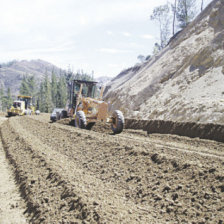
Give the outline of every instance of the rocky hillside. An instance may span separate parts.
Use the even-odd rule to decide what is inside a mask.
[[[129,117],[145,119],[161,119],[177,121],[187,121],[224,123],[224,37],[224,0],[214,0],[196,19],[170,41],[168,45],[160,53],[144,64],[130,68],[122,72],[109,83],[105,91],[105,99],[111,103],[111,110],[120,108]]]
[[[42,79],[46,73],[50,75],[53,69],[57,75],[58,74],[60,73],[60,68],[59,68],[52,64],[48,62],[39,59],[37,60],[33,60],[29,61],[25,60],[19,61],[14,61],[0,65],[0,87],[2,84],[5,90],[9,87],[11,88],[12,94],[17,94],[19,91],[20,84],[22,79],[24,75],[34,75],[36,79],[38,81]]]

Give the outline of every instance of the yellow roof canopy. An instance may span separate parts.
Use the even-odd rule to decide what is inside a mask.
[[[19,95],[16,97],[18,98],[31,99],[32,97],[31,96]]]

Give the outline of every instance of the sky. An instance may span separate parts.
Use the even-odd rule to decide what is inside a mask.
[[[75,72],[81,69],[85,72],[90,73],[94,72],[94,77],[107,76],[111,77],[115,76],[124,69],[132,66],[138,62],[138,55],[147,55],[151,54],[155,43],[159,41],[159,32],[158,25],[149,19],[154,7],[165,4],[167,0],[6,0],[0,0],[0,62],[7,62],[11,60],[24,60],[40,59],[45,60],[63,69],[71,68]],[[210,0],[205,0],[205,6]],[[198,4],[202,1],[196,0]]]

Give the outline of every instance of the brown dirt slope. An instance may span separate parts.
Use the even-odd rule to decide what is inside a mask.
[[[139,130],[126,130],[119,135],[114,135],[107,129],[98,131],[97,125],[94,131],[83,130],[58,123],[50,123],[44,114],[39,116],[12,117],[2,125],[1,132],[3,146],[11,163],[15,168],[16,178],[27,204],[27,214],[29,214],[30,222],[35,223],[75,222],[80,223],[188,223],[223,223],[224,215],[224,178],[223,174],[224,156],[224,144],[213,141],[194,139],[169,135],[147,135],[147,133]]]
[[[224,109],[224,91],[223,87],[224,79],[224,42],[223,38],[224,34],[224,0],[213,0],[209,6],[191,23],[181,32],[161,51],[156,55],[152,56],[150,60],[137,67],[122,72],[108,84],[104,95],[105,100],[111,104],[110,110],[119,109],[125,113],[125,117],[144,119],[177,121],[224,124],[224,119],[223,115]]]
[[[196,138],[196,137],[204,139],[216,140],[217,141],[224,142],[224,125],[219,125],[210,123],[208,124],[203,124],[192,122],[178,122],[159,120],[143,120],[129,119],[125,119],[125,127],[127,128],[134,129],[138,129],[146,131],[150,133],[173,134],[183,136],[187,136],[192,138]]]

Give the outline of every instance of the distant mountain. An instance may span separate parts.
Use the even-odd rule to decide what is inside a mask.
[[[39,60],[34,60],[26,61],[28,60],[17,61],[13,61],[6,63],[4,63],[0,64],[0,87],[2,84],[5,90],[5,92],[8,87],[10,87],[12,94],[13,95],[17,95],[19,92],[20,84],[22,79],[24,75],[34,75],[37,82],[39,82],[43,79],[45,74],[51,75],[53,69],[56,74],[60,74],[62,70],[56,66],[48,62],[38,59]]]

